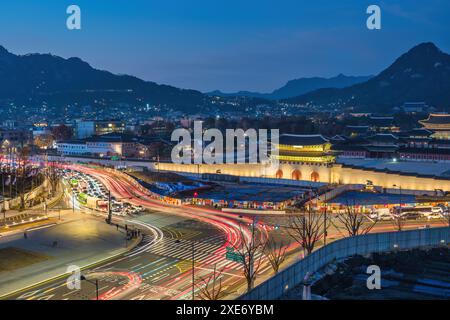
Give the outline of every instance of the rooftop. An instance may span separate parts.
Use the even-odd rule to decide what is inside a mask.
[[[354,166],[362,168],[367,168],[372,170],[376,169],[381,170],[398,171],[404,173],[418,175],[426,175],[444,177],[444,173],[449,170],[447,165],[443,165],[442,163],[424,162],[395,161],[384,159],[352,159],[338,158],[338,162],[347,165]]]
[[[138,143],[147,144],[153,142],[159,141],[163,142],[164,140],[157,136],[151,137],[141,137],[130,134],[122,133],[109,133],[107,134],[94,136],[83,139],[74,139],[62,141],[59,141],[59,143],[78,144],[83,144],[87,142],[111,142],[120,143],[118,142],[127,143]]]
[[[397,137],[392,134],[376,134],[366,138],[368,141],[373,142],[393,143],[397,143],[398,141],[398,137]]]
[[[292,199],[296,197],[302,196],[305,190],[295,187],[282,186],[278,185],[262,184],[244,183],[238,184],[221,182],[221,183],[212,189],[199,192],[198,198],[205,199],[212,199],[218,201],[222,200],[227,201],[236,201],[240,202],[244,201],[263,202],[280,202]]]
[[[327,202],[331,203],[343,205],[370,205],[399,204],[400,202],[403,204],[412,204],[416,202],[416,199],[414,195],[398,194],[378,193],[370,192],[348,191]]]
[[[424,120],[423,120],[418,121],[422,124],[446,124],[450,125],[450,114],[430,114],[428,118]]]
[[[430,137],[433,133],[433,132],[425,128],[416,128],[409,131],[405,131],[400,133],[401,136],[406,137]]]
[[[329,140],[319,134],[315,135],[304,135],[286,134],[282,134],[279,139],[279,144],[284,145],[306,146],[316,145],[320,145],[325,144],[329,142]]]

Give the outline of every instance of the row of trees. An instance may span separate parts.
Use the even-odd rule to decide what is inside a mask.
[[[336,215],[334,221],[326,212],[315,212],[309,208],[300,214],[291,216],[288,225],[282,226],[293,240],[299,244],[303,250],[303,255],[306,256],[312,253],[320,241],[324,242],[328,230],[331,225],[340,233],[344,236],[350,237],[367,234],[373,229],[377,222],[358,212],[355,206],[347,205],[343,211]],[[247,283],[247,290],[251,290],[261,266],[264,258],[269,262],[275,274],[279,271],[281,264],[286,260],[287,244],[282,241],[278,240],[272,235],[265,237],[260,233],[254,221],[250,226],[250,237],[241,226],[240,234],[242,241],[234,248],[240,258],[244,277]],[[225,295],[222,285],[222,274],[223,270],[217,270],[215,266],[213,272],[207,277],[202,279],[197,285],[200,298],[205,300],[218,299]],[[403,230],[405,220],[400,217],[394,217],[392,222],[396,230],[400,231]],[[450,227],[450,216],[448,222]]]

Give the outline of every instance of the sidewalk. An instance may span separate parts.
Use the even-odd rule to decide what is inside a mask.
[[[28,238],[24,238],[22,233],[16,233],[0,239],[0,250],[7,248],[16,248],[31,252],[47,258],[47,260],[31,264],[12,271],[0,270],[0,296],[4,295],[60,275],[66,273],[68,265],[76,265],[81,268],[127,251],[136,245],[138,241],[130,241],[127,248],[123,233],[118,232],[115,226],[107,225],[103,221],[83,215],[81,219],[78,212],[78,219],[73,221],[73,217],[64,216],[66,220],[59,224],[51,227],[27,232]],[[56,240],[57,245],[53,246]]]

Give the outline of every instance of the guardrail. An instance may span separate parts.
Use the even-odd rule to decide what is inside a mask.
[[[401,250],[432,246],[447,245],[450,243],[450,227],[434,228],[396,232],[376,233],[359,236],[344,238],[331,243],[326,246],[319,249],[303,259],[291,265],[274,276],[257,286],[249,292],[239,297],[240,300],[272,300],[280,298],[286,291],[301,283],[308,272],[315,272],[332,261],[358,254],[363,255],[378,252],[385,252],[395,250]]]

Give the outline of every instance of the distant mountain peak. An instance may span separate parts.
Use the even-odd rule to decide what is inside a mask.
[[[0,53],[1,55],[6,54],[11,54],[6,48],[0,45]]]
[[[207,94],[213,96],[234,96],[239,97],[243,96],[256,98],[260,98],[274,100],[285,99],[295,97],[317,89],[328,88],[341,88],[349,86],[369,80],[373,76],[347,76],[341,73],[336,76],[328,78],[318,77],[307,77],[290,80],[282,87],[273,91],[272,93],[262,93],[245,91],[241,91],[233,93],[224,93],[218,90],[212,91]]]
[[[117,75],[109,72],[96,69],[80,58],[74,57],[66,59],[55,55],[37,53],[21,55],[16,55],[0,46],[0,100],[14,101],[19,103],[38,104],[44,102],[60,105],[75,103],[90,105],[95,104],[99,101],[105,101],[109,104],[121,103],[128,104],[138,104],[147,103],[151,105],[164,105],[182,110],[190,108],[196,109],[204,104],[204,97],[200,92],[193,90],[184,90],[139,79],[135,77],[126,75]]]
[[[432,42],[425,42],[417,45],[409,50],[409,53],[413,53],[417,52],[422,53],[428,53],[432,52],[437,53],[442,53],[442,51]]]
[[[310,103],[322,106],[335,106],[335,108],[351,108],[369,111],[379,110],[388,111],[409,101],[424,101],[442,110],[450,108],[450,55],[442,51],[433,42],[425,42],[415,46],[403,54],[388,67],[370,80],[345,88],[337,89],[317,90],[289,100],[295,103]]]

